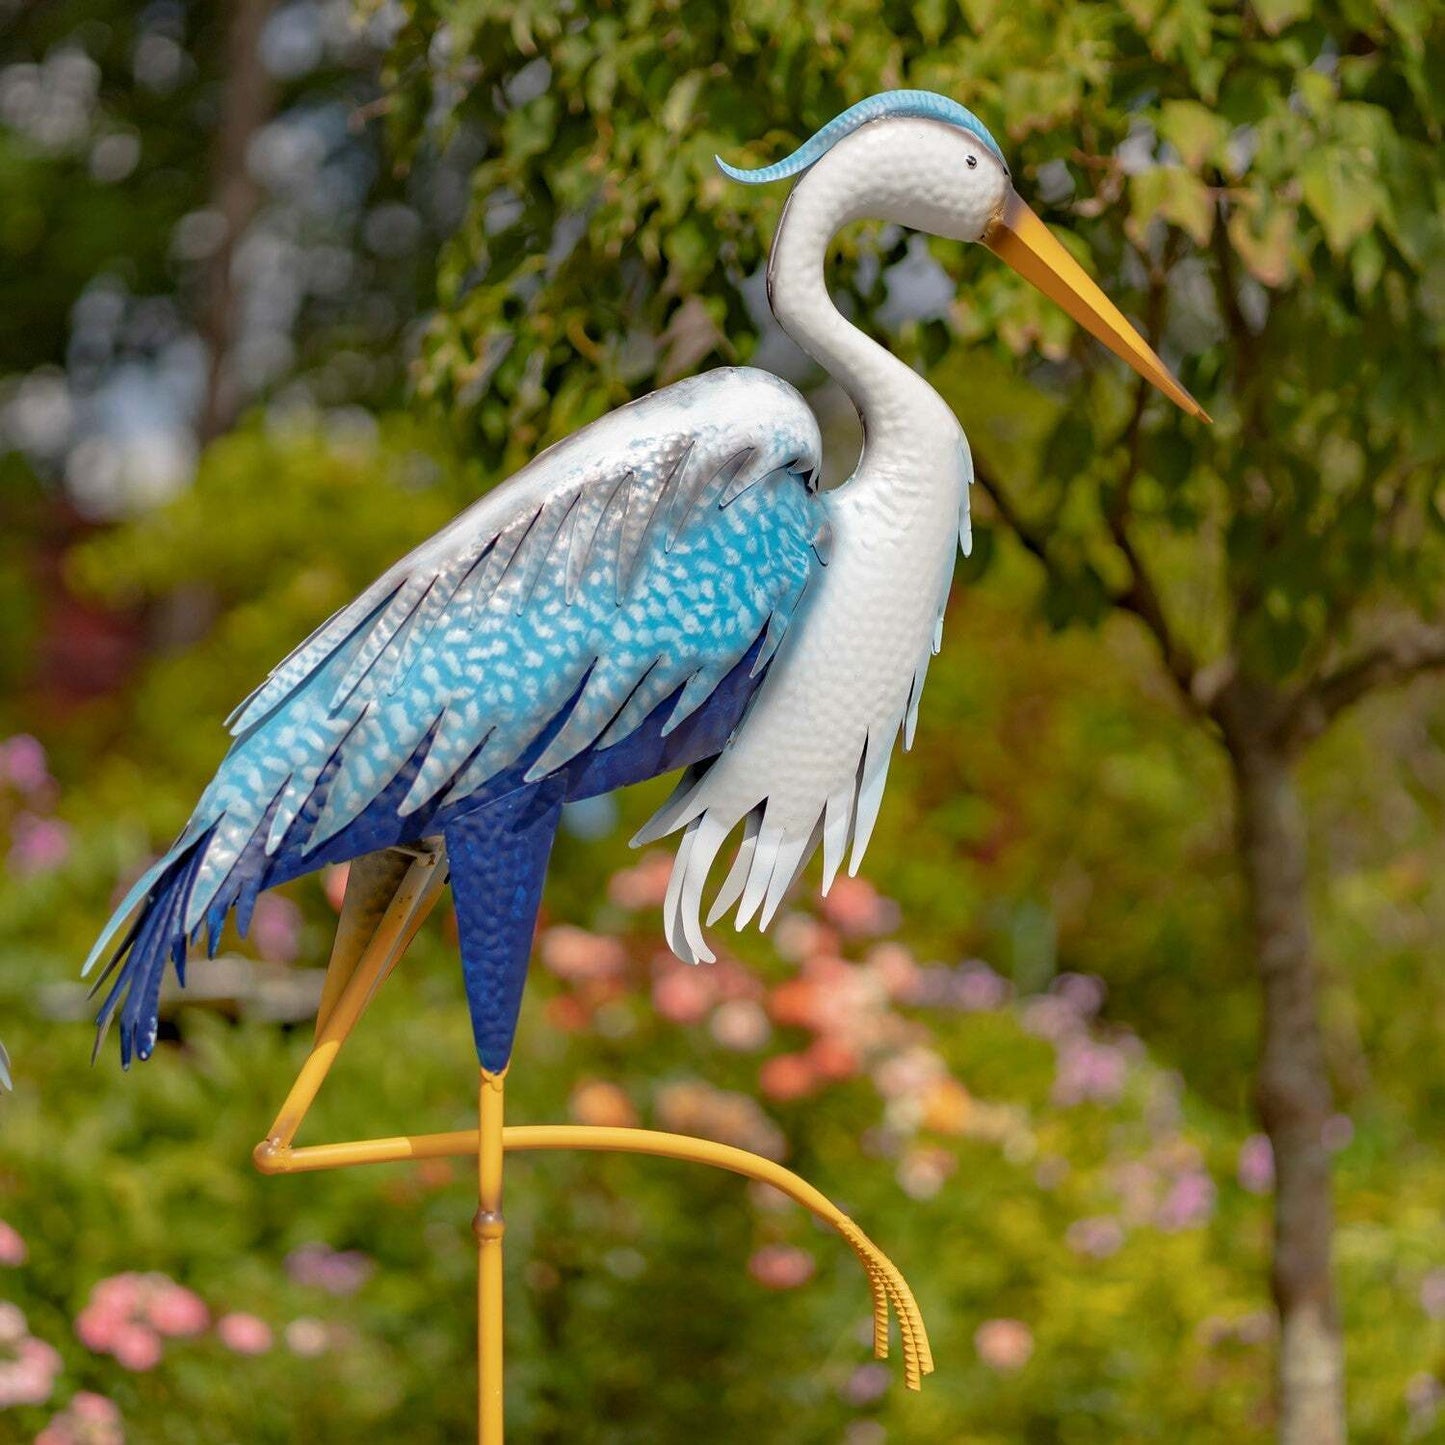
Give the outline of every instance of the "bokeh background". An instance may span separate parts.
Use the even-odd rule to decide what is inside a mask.
[[[509,1410],[515,1438],[532,1442],[1265,1441],[1281,1430],[1270,1224],[1278,1179],[1287,1180],[1285,1317],[1321,1319],[1331,1360],[1330,1251],[1355,1440],[1445,1440],[1445,1151],[1441,1147],[1445,797],[1441,525],[1445,24],[1432,4],[798,0],[469,3],[465,0],[2,0],[0,36],[0,1022],[16,1086],[0,1103],[0,1440],[66,1442],[459,1440],[474,1428],[472,1185],[447,1164],[263,1180],[248,1159],[304,1053],[343,878],[336,870],[262,899],[252,929],[166,1001],[158,1056],[123,1078],[108,1047],[93,1067],[79,962],[117,895],[179,827],[226,744],[220,720],[280,655],[394,558],[548,442],[633,395],[707,365],[752,361],[788,375],[818,406],[839,480],[858,445],[848,408],[768,321],[762,272],[782,193],[725,185],[711,155],[772,159],[850,102],[887,85],[927,85],[973,106],[1006,146],[1020,188],[1147,331],[1217,419],[1209,433],[1171,414],[990,258],[869,225],[841,237],[833,273],[842,307],[929,374],[974,441],[976,548],[959,575],[912,755],[899,759],[864,873],[819,902],[813,873],[769,938],[725,935],[719,965],[690,971],[660,946],[668,852],[627,850],[656,790],[574,809],[557,848],[509,1093],[514,1120],[641,1123],[717,1137],[788,1162],[841,1201],[905,1269],[930,1322],[940,1371],[917,1398],[867,1352],[868,1293],[849,1251],[769,1193],[676,1165],[591,1157],[519,1159],[509,1168]],[[350,1044],[314,1115],[316,1139],[468,1125],[475,1068],[446,910],[439,911]],[[1256,1109],[1262,1036],[1277,1073]]]

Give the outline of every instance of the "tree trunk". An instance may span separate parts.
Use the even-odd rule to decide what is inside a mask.
[[[1324,1136],[1332,1105],[1319,1011],[1318,982],[1307,909],[1305,823],[1289,757],[1276,743],[1229,728],[1240,852],[1245,873],[1255,958],[1263,995],[1262,1044],[1256,1092],[1258,1115],[1273,1147],[1276,1180],[1272,1288],[1280,1325],[1278,1380],[1279,1439],[1283,1445],[1340,1445],[1345,1439],[1343,1349],[1331,1274],[1333,1215],[1330,1160]]]
[[[203,304],[202,330],[208,353],[208,375],[200,428],[202,442],[210,441],[233,425],[242,399],[231,369],[231,355],[237,332],[237,302],[232,269],[236,245],[257,210],[261,193],[248,168],[248,150],[255,133],[270,119],[275,103],[275,89],[262,61],[258,45],[275,0],[229,0],[226,70],[214,152],[211,205],[224,221],[220,242],[209,260]]]

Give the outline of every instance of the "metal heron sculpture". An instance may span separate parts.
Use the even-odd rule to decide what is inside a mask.
[[[950,409],[923,378],[842,317],[829,298],[823,266],[831,237],[848,222],[870,217],[990,248],[1189,414],[1205,413],[1014,191],[1001,149],[972,112],[932,92],[897,90],[855,104],[777,165],[725,174],[751,185],[798,176],[777,231],[766,278],[776,320],[849,393],[867,440],[850,480],[823,493],[818,424],[797,390],[754,368],[716,369],[631,402],[553,446],[389,570],[281,663],[229,720],[234,742],[179,838],[125,896],[85,967],[108,955],[99,1030],[117,1021],[123,1062],[153,1052],[161,983],[169,962],[183,975],[188,944],[203,934],[211,952],[231,911],[244,932],[259,891],[335,862],[354,860],[311,1055],[256,1161],[276,1171],[465,1151],[480,1158],[483,1438],[500,1439],[500,1165],[505,1147],[643,1148],[742,1167],[711,1146],[669,1147],[645,1131],[502,1130],[502,1097],[550,848],[565,804],[682,768],[681,782],[638,839],[683,832],[664,908],[667,943],[684,961],[712,960],[702,923],[704,884],[727,839],[742,825],[736,856],[706,917],[767,922],[820,844],[825,891],[845,860],[856,870],[875,822],[896,737],[910,745],[928,662],[937,649],[957,545],[969,543],[970,449]],[[292,1139],[342,1041],[420,923],[449,869],[482,1087],[478,1132],[292,1148]],[[883,1318],[901,1280],[859,1233]],[[904,1318],[912,1384],[928,1363],[920,1323]]]

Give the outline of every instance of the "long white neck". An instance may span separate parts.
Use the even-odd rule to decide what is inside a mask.
[[[830,155],[802,177],[787,201],[775,239],[767,273],[769,302],[780,325],[797,344],[824,367],[849,395],[863,422],[865,442],[856,480],[886,471],[894,481],[904,480],[912,468],[927,465],[930,441],[958,435],[957,424],[946,404],[918,374],[844,318],[833,303],[826,284],[825,263],[831,238],[847,223],[876,213],[853,167],[830,163]]]

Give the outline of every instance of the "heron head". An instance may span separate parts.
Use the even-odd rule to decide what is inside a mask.
[[[901,90],[878,94],[849,108],[818,131],[790,155],[772,165],[747,171],[716,160],[728,177],[747,184],[763,184],[813,171],[837,193],[836,224],[866,217],[887,220],[950,239],[984,244],[1183,410],[1206,421],[1208,417],[1139,334],[1016,192],[1002,150],[979,118],[958,103],[929,91]]]

